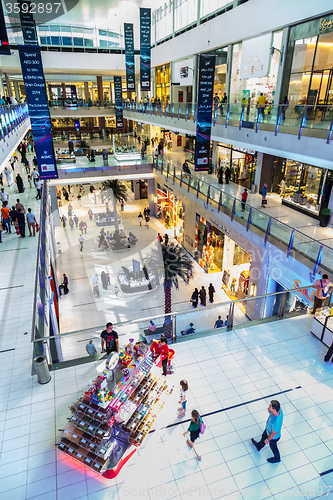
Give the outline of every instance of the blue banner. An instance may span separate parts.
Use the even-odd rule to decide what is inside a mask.
[[[204,55],[200,55],[199,70],[198,96],[197,103],[197,124],[196,133],[195,156],[195,170],[209,170],[209,161],[210,143],[212,114],[213,92],[214,83],[215,63],[215,56]]]
[[[151,81],[151,8],[140,8],[140,79],[141,91],[151,91],[150,79]]]
[[[57,178],[58,176],[54,154],[53,144],[51,130],[51,122],[48,104],[45,82],[41,57],[40,47],[36,46],[18,46],[19,53],[28,107],[30,118],[39,170],[40,178],[46,179]]]
[[[124,26],[125,50],[125,60],[126,74],[127,92],[135,92],[135,74],[134,51],[134,41],[133,24],[125,23]]]
[[[33,15],[31,10],[32,10],[31,2],[26,0],[18,4],[19,5],[20,13],[19,11],[22,30],[24,45],[34,45],[34,46],[38,45],[38,40],[36,27]]]
[[[0,38],[1,36],[0,45],[0,55],[10,55],[10,48],[9,44],[8,39],[5,22],[2,4],[1,0],[0,2]]]
[[[116,128],[119,129],[123,129],[123,111],[122,90],[122,80],[121,76],[114,76],[114,82],[115,98],[115,102],[116,124]]]

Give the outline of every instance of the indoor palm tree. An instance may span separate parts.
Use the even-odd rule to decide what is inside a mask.
[[[117,201],[121,202],[127,200],[127,190],[126,185],[116,179],[111,180],[107,180],[102,182],[102,187],[104,199],[106,201],[112,201],[113,210],[113,214],[115,221],[115,235],[116,245],[120,247],[120,239],[118,219]]]
[[[158,272],[162,266],[164,281],[165,307],[165,315],[164,331],[167,336],[171,338],[172,332],[172,319],[170,315],[172,308],[172,296],[171,291],[173,286],[178,290],[179,284],[179,279],[181,279],[188,284],[193,275],[193,261],[181,245],[173,241],[168,244],[162,243],[160,245],[160,249],[154,249],[152,253],[145,262],[148,268],[154,275],[158,276]]]

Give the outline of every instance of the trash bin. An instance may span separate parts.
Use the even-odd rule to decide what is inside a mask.
[[[48,383],[51,379],[51,377],[48,366],[47,361],[45,356],[40,355],[34,358],[34,364],[37,376],[37,379],[40,384],[44,384]]]

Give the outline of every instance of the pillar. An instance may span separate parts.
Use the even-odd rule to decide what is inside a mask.
[[[8,97],[12,97],[13,93],[12,92],[11,82],[7,74],[8,73],[4,73],[7,89],[7,91]]]
[[[331,189],[330,196],[328,204],[328,208],[330,211],[330,218],[328,226],[333,227],[333,186],[331,186]]]
[[[104,98],[103,93],[103,82],[102,77],[101,75],[97,75],[97,83],[98,99],[102,100],[102,102]]]
[[[110,83],[110,94],[111,102],[113,102],[114,104],[115,98],[114,91],[114,87],[111,81]]]
[[[62,91],[62,96],[65,100],[66,98],[66,85],[65,83],[61,83]]]
[[[233,258],[234,254],[235,242],[225,235],[224,239],[223,260],[222,268],[227,271],[231,272],[233,267]]]
[[[258,152],[257,157],[257,163],[256,168],[254,185],[253,190],[254,193],[258,193],[259,191],[261,175],[262,171],[263,157],[264,154],[260,152]]]
[[[197,101],[197,80],[198,64],[198,60],[199,56],[195,54],[194,53],[193,60],[193,85],[192,104],[192,112],[194,113],[195,108]]]
[[[20,99],[20,94],[18,82],[19,81],[15,80],[14,83],[15,96],[18,102]]]
[[[88,101],[90,97],[89,91],[89,87],[88,82],[84,82],[84,97],[85,101]]]
[[[154,201],[155,193],[155,180],[154,178],[150,178],[149,180],[148,178],[148,201],[149,207],[151,211],[151,216],[155,216],[155,205]]]
[[[229,104],[230,100],[230,96],[231,78],[232,63],[233,51],[233,45],[229,44],[228,48],[227,57],[227,66],[226,75],[225,90],[227,97],[227,101]]]
[[[283,28],[281,47],[280,63],[278,70],[276,86],[275,90],[274,103],[273,115],[277,116],[277,105],[283,102],[284,96],[280,94],[282,93],[282,88],[284,73],[287,51],[289,35],[290,27]]]
[[[0,95],[3,96],[5,95],[5,92],[3,82],[2,75],[0,75]]]
[[[217,141],[211,141],[213,142],[212,149],[212,173],[214,174],[216,173],[217,163]]]

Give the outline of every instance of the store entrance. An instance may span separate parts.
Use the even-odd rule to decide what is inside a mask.
[[[157,216],[164,225],[166,229],[171,229],[173,226],[174,232],[174,236],[178,241],[179,243],[183,244],[184,232],[185,208],[184,204],[179,198],[175,197],[173,192],[171,192],[167,187],[162,187],[157,183]]]

